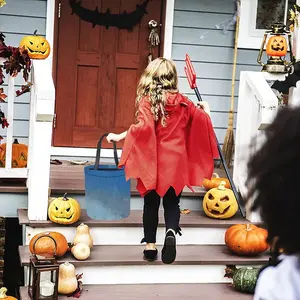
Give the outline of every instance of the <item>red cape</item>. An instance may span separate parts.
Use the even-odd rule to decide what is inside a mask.
[[[137,188],[142,197],[151,190],[155,190],[162,198],[170,187],[174,188],[177,195],[187,186],[192,190],[192,186],[202,186],[203,178],[211,178],[214,168],[214,163],[213,159],[219,157],[215,136],[210,117],[201,109],[195,106],[194,103],[178,93],[176,94],[168,94],[168,102],[166,109],[168,113],[167,126],[163,127],[159,121],[155,123],[150,108],[150,103],[144,97],[139,104],[139,112],[137,124],[131,126],[128,130],[123,149],[119,167],[125,167],[126,179],[137,178]]]

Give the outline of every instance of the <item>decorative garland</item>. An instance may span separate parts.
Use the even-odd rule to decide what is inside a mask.
[[[298,22],[298,18],[300,10],[300,6],[296,4],[292,6],[294,7],[294,9],[290,9],[289,11],[290,15],[290,19],[289,19],[291,22],[290,28],[289,28],[291,32],[293,32],[295,27],[298,27],[299,26]]]
[[[135,25],[139,23],[145,14],[148,14],[147,10],[146,10],[149,0],[145,0],[141,5],[136,5],[136,10],[132,12],[128,13],[125,11],[121,14],[111,14],[109,9],[104,13],[99,12],[98,5],[94,10],[90,10],[81,6],[81,1],[73,0],[69,0],[69,4],[72,9],[72,14],[76,14],[80,19],[92,24],[94,29],[96,25],[101,26],[105,26],[107,30],[110,27],[116,27],[120,29],[125,29],[132,30]]]

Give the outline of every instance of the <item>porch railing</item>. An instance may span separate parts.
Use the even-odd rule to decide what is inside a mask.
[[[284,75],[274,75],[267,73],[242,71],[240,77],[240,83],[238,101],[235,147],[234,164],[233,178],[236,185],[242,196],[246,198],[247,192],[246,184],[248,171],[247,170],[247,163],[253,151],[258,150],[261,145],[264,138],[264,129],[273,121],[278,109],[278,99],[266,80],[284,80]],[[260,220],[259,215],[255,213],[251,213],[247,208],[247,218],[253,222]],[[251,202],[251,198],[248,203],[248,209]]]
[[[15,77],[8,77],[7,98],[7,112],[6,117],[9,123],[6,134],[6,163],[4,168],[0,168],[0,178],[27,178],[28,198],[28,216],[30,220],[47,220],[48,193],[50,176],[50,156],[55,98],[55,90],[50,65],[48,60],[33,60],[33,65],[31,73],[31,79],[32,85],[30,105],[29,126],[28,157],[27,168],[12,168],[12,147],[14,136],[14,118],[15,96]]]

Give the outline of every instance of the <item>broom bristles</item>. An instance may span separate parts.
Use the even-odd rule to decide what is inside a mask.
[[[222,151],[225,159],[226,165],[227,163],[228,168],[230,168],[232,163],[234,150],[234,135],[233,126],[228,126],[224,140],[224,145],[223,143]],[[223,166],[221,163],[221,167],[223,168]]]

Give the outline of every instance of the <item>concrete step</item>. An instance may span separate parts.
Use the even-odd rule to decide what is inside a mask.
[[[71,253],[68,253],[57,261],[61,262],[68,261],[75,265],[77,273],[84,273],[83,282],[86,284],[115,284],[180,283],[216,283],[229,282],[229,279],[224,278],[225,270],[226,265],[236,265],[243,266],[255,265],[261,266],[268,262],[268,255],[267,253],[254,257],[243,257],[235,255],[225,245],[187,245],[187,246],[177,246],[177,257],[175,262],[171,265],[164,265],[160,258],[160,253],[157,261],[151,263],[144,260],[142,253],[144,246],[97,246],[93,247],[90,257],[84,261],[79,261],[74,258]],[[19,246],[21,265],[28,268],[30,255],[28,246]]]
[[[84,285],[82,293],[80,297],[81,300],[92,300],[101,298],[104,294],[106,300],[135,300],[146,299],[156,300],[160,299],[169,300],[179,300],[183,299],[196,300],[202,299],[207,300],[248,300],[253,299],[253,296],[237,292],[233,288],[230,284],[154,284],[138,284],[134,285]],[[21,287],[20,292],[21,296],[21,300],[30,300],[26,287]],[[66,300],[71,298],[64,296],[59,296],[58,300]]]
[[[90,219],[87,215],[85,210],[82,210],[82,214],[80,222],[68,226],[64,225],[55,224],[50,221],[29,221],[27,215],[27,209],[18,209],[19,224],[26,225],[25,231],[24,242],[27,246],[31,239],[35,234],[46,231],[58,231],[65,235],[68,241],[72,242],[74,238],[77,226],[82,222],[88,225],[91,229],[91,233],[93,237],[95,245],[138,245],[143,237],[142,218],[142,211],[132,211],[128,218],[116,221],[102,221]],[[202,211],[193,211],[187,215],[181,215],[180,225],[182,229],[183,236],[178,236],[177,243],[182,245],[189,244],[224,244],[224,235],[226,230],[232,225],[239,223],[250,223],[238,214],[231,219],[225,220],[220,220],[208,218]],[[163,211],[159,212],[159,226],[157,234],[157,244],[163,244],[165,233]]]

